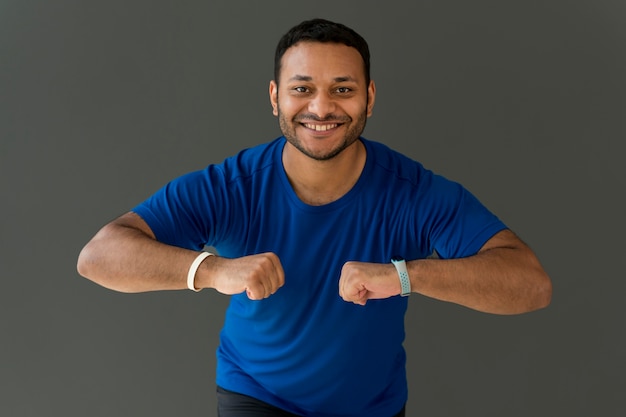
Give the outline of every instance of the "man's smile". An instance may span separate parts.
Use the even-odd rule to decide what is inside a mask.
[[[326,124],[320,124],[304,123],[300,123],[306,128],[314,130],[318,132],[323,132],[331,130],[336,128],[340,125],[338,123]]]

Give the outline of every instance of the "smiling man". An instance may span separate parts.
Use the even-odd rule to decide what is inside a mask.
[[[268,86],[274,115],[278,117],[283,136],[171,181],[149,199],[102,228],[79,254],[78,272],[105,287],[124,292],[210,288],[232,296],[220,338],[217,376],[218,416],[246,416],[404,416],[408,393],[405,371],[404,320],[409,294],[413,292],[489,313],[519,314],[548,306],[551,296],[551,283],[532,250],[461,185],[433,173],[415,161],[361,135],[374,105],[377,90],[370,76],[368,43],[347,26],[317,18],[297,25],[282,37],[275,52],[275,78]],[[201,252],[205,245],[216,247],[219,256]]]
[[[355,183],[359,177],[366,159],[366,153],[363,143],[358,140],[365,127],[366,121],[371,114],[375,96],[374,81],[368,83],[362,57],[355,48],[339,43],[325,43],[302,41],[286,50],[280,61],[280,74],[270,84],[270,97],[274,113],[278,117],[281,129],[288,142],[283,151],[283,163],[295,191],[302,200],[311,204],[322,204],[332,201],[346,193]],[[317,173],[314,179],[311,172]]]
[[[330,160],[355,143],[365,128],[366,120],[371,114],[375,96],[374,81],[367,82],[362,61],[357,49],[341,44],[327,44],[312,42],[301,42],[286,51],[282,58],[280,78],[270,83],[270,96],[275,115],[279,117],[280,126],[286,139],[305,157],[320,161]]]

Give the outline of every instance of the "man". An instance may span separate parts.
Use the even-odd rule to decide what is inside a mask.
[[[349,27],[316,18],[297,25],[281,38],[275,56],[275,78],[269,85],[270,102],[285,136],[242,152],[223,162],[173,180],[148,200],[101,229],[79,254],[79,273],[108,288],[128,292],[212,288],[231,297],[218,349],[218,410],[220,416],[403,416],[407,397],[403,322],[410,291],[495,314],[518,314],[548,306],[551,296],[551,283],[532,251],[462,186],[424,169],[421,165],[379,143],[360,137],[376,100],[376,87],[369,74],[369,53],[366,41]],[[199,252],[207,245],[216,247],[219,257]]]

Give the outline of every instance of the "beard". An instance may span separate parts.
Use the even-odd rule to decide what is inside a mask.
[[[278,103],[277,108],[280,129],[287,140],[290,143],[303,154],[317,161],[327,161],[332,159],[354,143],[361,135],[364,130],[367,119],[367,115],[365,109],[356,120],[348,116],[340,116],[329,115],[322,119],[314,115],[310,114],[297,115],[290,121],[281,110]],[[296,132],[296,127],[306,121],[329,122],[341,123],[343,125],[350,123],[349,127],[341,141],[335,147],[324,152],[316,152],[305,147],[304,143],[298,136]]]

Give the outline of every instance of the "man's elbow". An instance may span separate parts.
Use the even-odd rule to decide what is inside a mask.
[[[78,274],[86,278],[91,279],[93,272],[94,256],[90,247],[89,243],[80,251],[77,261],[77,266],[76,264]]]
[[[551,281],[547,274],[543,271],[539,272],[532,285],[527,289],[526,305],[522,312],[530,312],[546,308],[550,305],[552,298],[552,292],[553,290]]]
[[[553,286],[551,280],[544,272],[542,277],[537,285],[536,294],[535,299],[536,297],[537,308],[535,309],[540,309],[548,307],[551,304],[553,291]]]
[[[493,312],[497,314],[510,315],[515,315],[528,313],[546,308],[550,305],[552,298],[552,286],[551,279],[542,271],[532,279],[527,276],[523,284],[511,293],[512,298],[507,301],[506,305],[502,304],[498,310]]]
[[[552,281],[534,253],[528,248],[526,254],[530,256],[527,259],[526,266],[521,276],[525,276],[527,300],[527,311],[539,310],[548,307],[551,303],[553,290]]]
[[[107,272],[104,267],[105,260],[101,256],[102,249],[97,248],[97,244],[92,239],[81,251],[78,257],[76,266],[78,274],[83,277],[105,288],[120,292],[132,292],[127,289],[121,287],[115,283]]]

